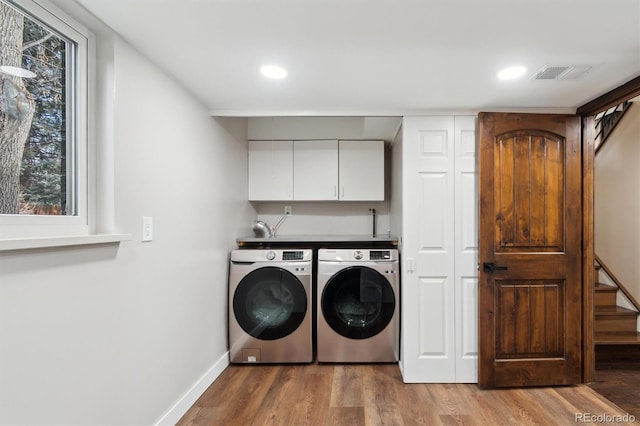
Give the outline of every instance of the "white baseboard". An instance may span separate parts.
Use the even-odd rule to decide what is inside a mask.
[[[227,351],[222,357],[217,360],[201,378],[197,380],[194,384],[161,418],[156,422],[156,426],[175,425],[196,401],[217,378],[229,364],[229,352]]]

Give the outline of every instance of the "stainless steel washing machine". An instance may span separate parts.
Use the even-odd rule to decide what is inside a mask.
[[[400,293],[398,253],[397,249],[319,249],[318,254],[317,279],[317,361],[322,362],[397,362],[399,358],[399,311]]]
[[[312,302],[313,251],[309,249],[297,249],[287,250],[241,249],[231,251],[229,279],[229,330],[230,362],[235,363],[308,363],[313,361]]]

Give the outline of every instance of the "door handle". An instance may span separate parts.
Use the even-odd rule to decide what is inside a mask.
[[[500,270],[508,270],[508,266],[497,266],[492,262],[484,262],[483,264],[483,268],[484,272],[492,272]]]

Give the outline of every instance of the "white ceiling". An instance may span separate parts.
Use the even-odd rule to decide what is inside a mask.
[[[438,111],[525,110],[536,109],[571,110],[635,77],[640,75],[640,2],[636,0],[490,0],[171,0],[77,0],[153,61],[172,75],[209,107],[214,115],[260,116],[265,115],[397,115]],[[545,65],[594,65],[589,73],[575,81],[540,81],[528,79]],[[289,78],[277,81],[264,79],[257,70],[263,63],[276,63],[288,68]],[[525,65],[528,70],[525,78],[517,81],[497,81],[498,69],[513,64]]]

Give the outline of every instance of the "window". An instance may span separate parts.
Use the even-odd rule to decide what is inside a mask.
[[[74,21],[58,12],[52,13],[52,6],[43,7],[31,0],[0,0],[0,81],[2,86],[0,93],[0,239],[7,238],[82,235],[90,233],[88,198],[89,179],[88,170],[88,89],[89,38],[88,31]]]

